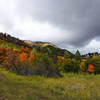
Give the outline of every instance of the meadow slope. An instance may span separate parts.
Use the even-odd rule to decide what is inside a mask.
[[[64,77],[62,78],[45,78],[41,76],[24,76],[16,75],[16,74],[9,71],[3,70],[5,69],[0,69],[0,100],[100,100],[100,75],[91,75],[85,74],[87,75],[78,74],[80,75],[75,75],[72,73],[64,74]]]

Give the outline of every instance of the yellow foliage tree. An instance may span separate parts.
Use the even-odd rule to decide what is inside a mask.
[[[81,61],[80,66],[80,71],[84,72],[86,68],[85,63],[85,61]]]
[[[66,60],[65,57],[59,56],[57,56],[58,60],[58,62],[64,62]]]

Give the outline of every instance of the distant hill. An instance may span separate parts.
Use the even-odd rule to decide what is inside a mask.
[[[48,48],[54,50],[55,48],[56,54],[56,55],[63,56],[64,56],[64,52],[67,51],[71,54],[71,57],[74,57],[74,54],[73,54],[69,51],[65,49],[62,49],[57,46],[53,44],[48,42],[44,42],[38,41],[37,42],[29,41],[25,40],[24,42],[28,45],[34,47],[38,49],[38,48],[42,48],[40,49],[44,48]]]
[[[10,35],[6,33],[0,33],[0,40],[4,40],[1,42],[0,43],[1,44],[5,42],[4,46],[6,43],[6,45],[9,44],[8,46],[12,45],[18,48],[19,47],[24,46],[22,47],[33,49],[34,48],[39,52],[45,52],[45,53],[49,51],[47,50],[51,51],[50,50],[54,52],[54,55],[59,56],[64,56],[64,52],[67,51],[68,51],[73,59],[74,55],[75,54],[73,54],[69,51],[65,49],[62,49],[51,43],[47,42],[36,41],[36,42],[25,40],[21,40],[17,38],[13,37]]]

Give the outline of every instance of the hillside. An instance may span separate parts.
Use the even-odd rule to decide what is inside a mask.
[[[31,49],[36,48],[36,50],[42,52],[43,49],[46,48],[50,48],[48,49],[53,50],[56,52],[54,54],[57,56],[64,56],[64,52],[67,51],[68,51],[73,59],[74,55],[75,54],[73,54],[67,50],[63,49],[62,49],[51,43],[45,42],[39,42],[41,41],[37,42],[34,42],[26,40],[21,40],[17,38],[13,37],[10,35],[5,33],[4,35],[4,33],[0,33],[0,41],[1,39],[0,44],[1,45],[5,44],[7,46],[8,43],[8,48],[10,44],[11,45],[17,48],[22,46],[26,48],[30,48]],[[47,52],[48,52],[48,50],[44,51]]]
[[[69,57],[74,57],[74,55],[68,51],[63,49],[59,48],[56,46],[50,43],[44,42],[34,42],[21,40],[17,38],[13,37],[8,34],[6,34],[0,33],[0,64],[6,68],[7,70],[11,70],[17,73],[17,74],[24,75],[42,75],[46,77],[55,77],[62,76],[61,73],[62,68],[59,67],[61,67],[59,63],[58,62],[59,57],[61,60],[65,59],[64,56],[65,51],[67,51],[71,56]]]
[[[64,52],[66,51],[69,52],[72,58],[74,57],[74,54],[73,54],[69,51],[65,49],[62,49],[55,45],[51,43],[47,42],[39,42],[41,41],[37,42],[29,41],[25,40],[24,42],[28,45],[32,47],[37,48],[38,51],[39,47],[41,49],[50,48],[48,49],[55,50],[55,53],[53,53],[57,56],[64,56]],[[47,52],[49,51],[44,51]]]
[[[7,44],[7,42],[12,44],[16,46],[20,46],[19,47],[21,46],[29,48],[32,48],[30,46],[24,43],[25,42],[17,38],[13,37],[10,35],[6,33],[0,33],[0,40],[4,40]]]

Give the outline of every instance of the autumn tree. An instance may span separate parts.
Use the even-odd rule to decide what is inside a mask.
[[[20,50],[20,52],[30,53],[31,50],[29,48],[25,48],[22,46]]]
[[[25,62],[27,59],[28,58],[28,54],[23,52],[23,53],[20,54],[20,60],[21,62]]]
[[[95,74],[100,73],[100,59],[98,58],[93,59],[95,58],[88,58],[87,61],[87,68],[89,65],[93,65],[94,67],[94,72]]]
[[[6,49],[2,48],[0,48],[0,63],[3,63],[4,59],[5,61],[6,53]]]
[[[64,62],[66,60],[65,57],[61,56],[57,56],[58,62]]]
[[[90,64],[88,66],[88,71],[90,74],[94,72],[94,65]]]
[[[80,63],[80,70],[81,72],[85,72],[86,70],[86,65],[84,60],[83,59]]]

